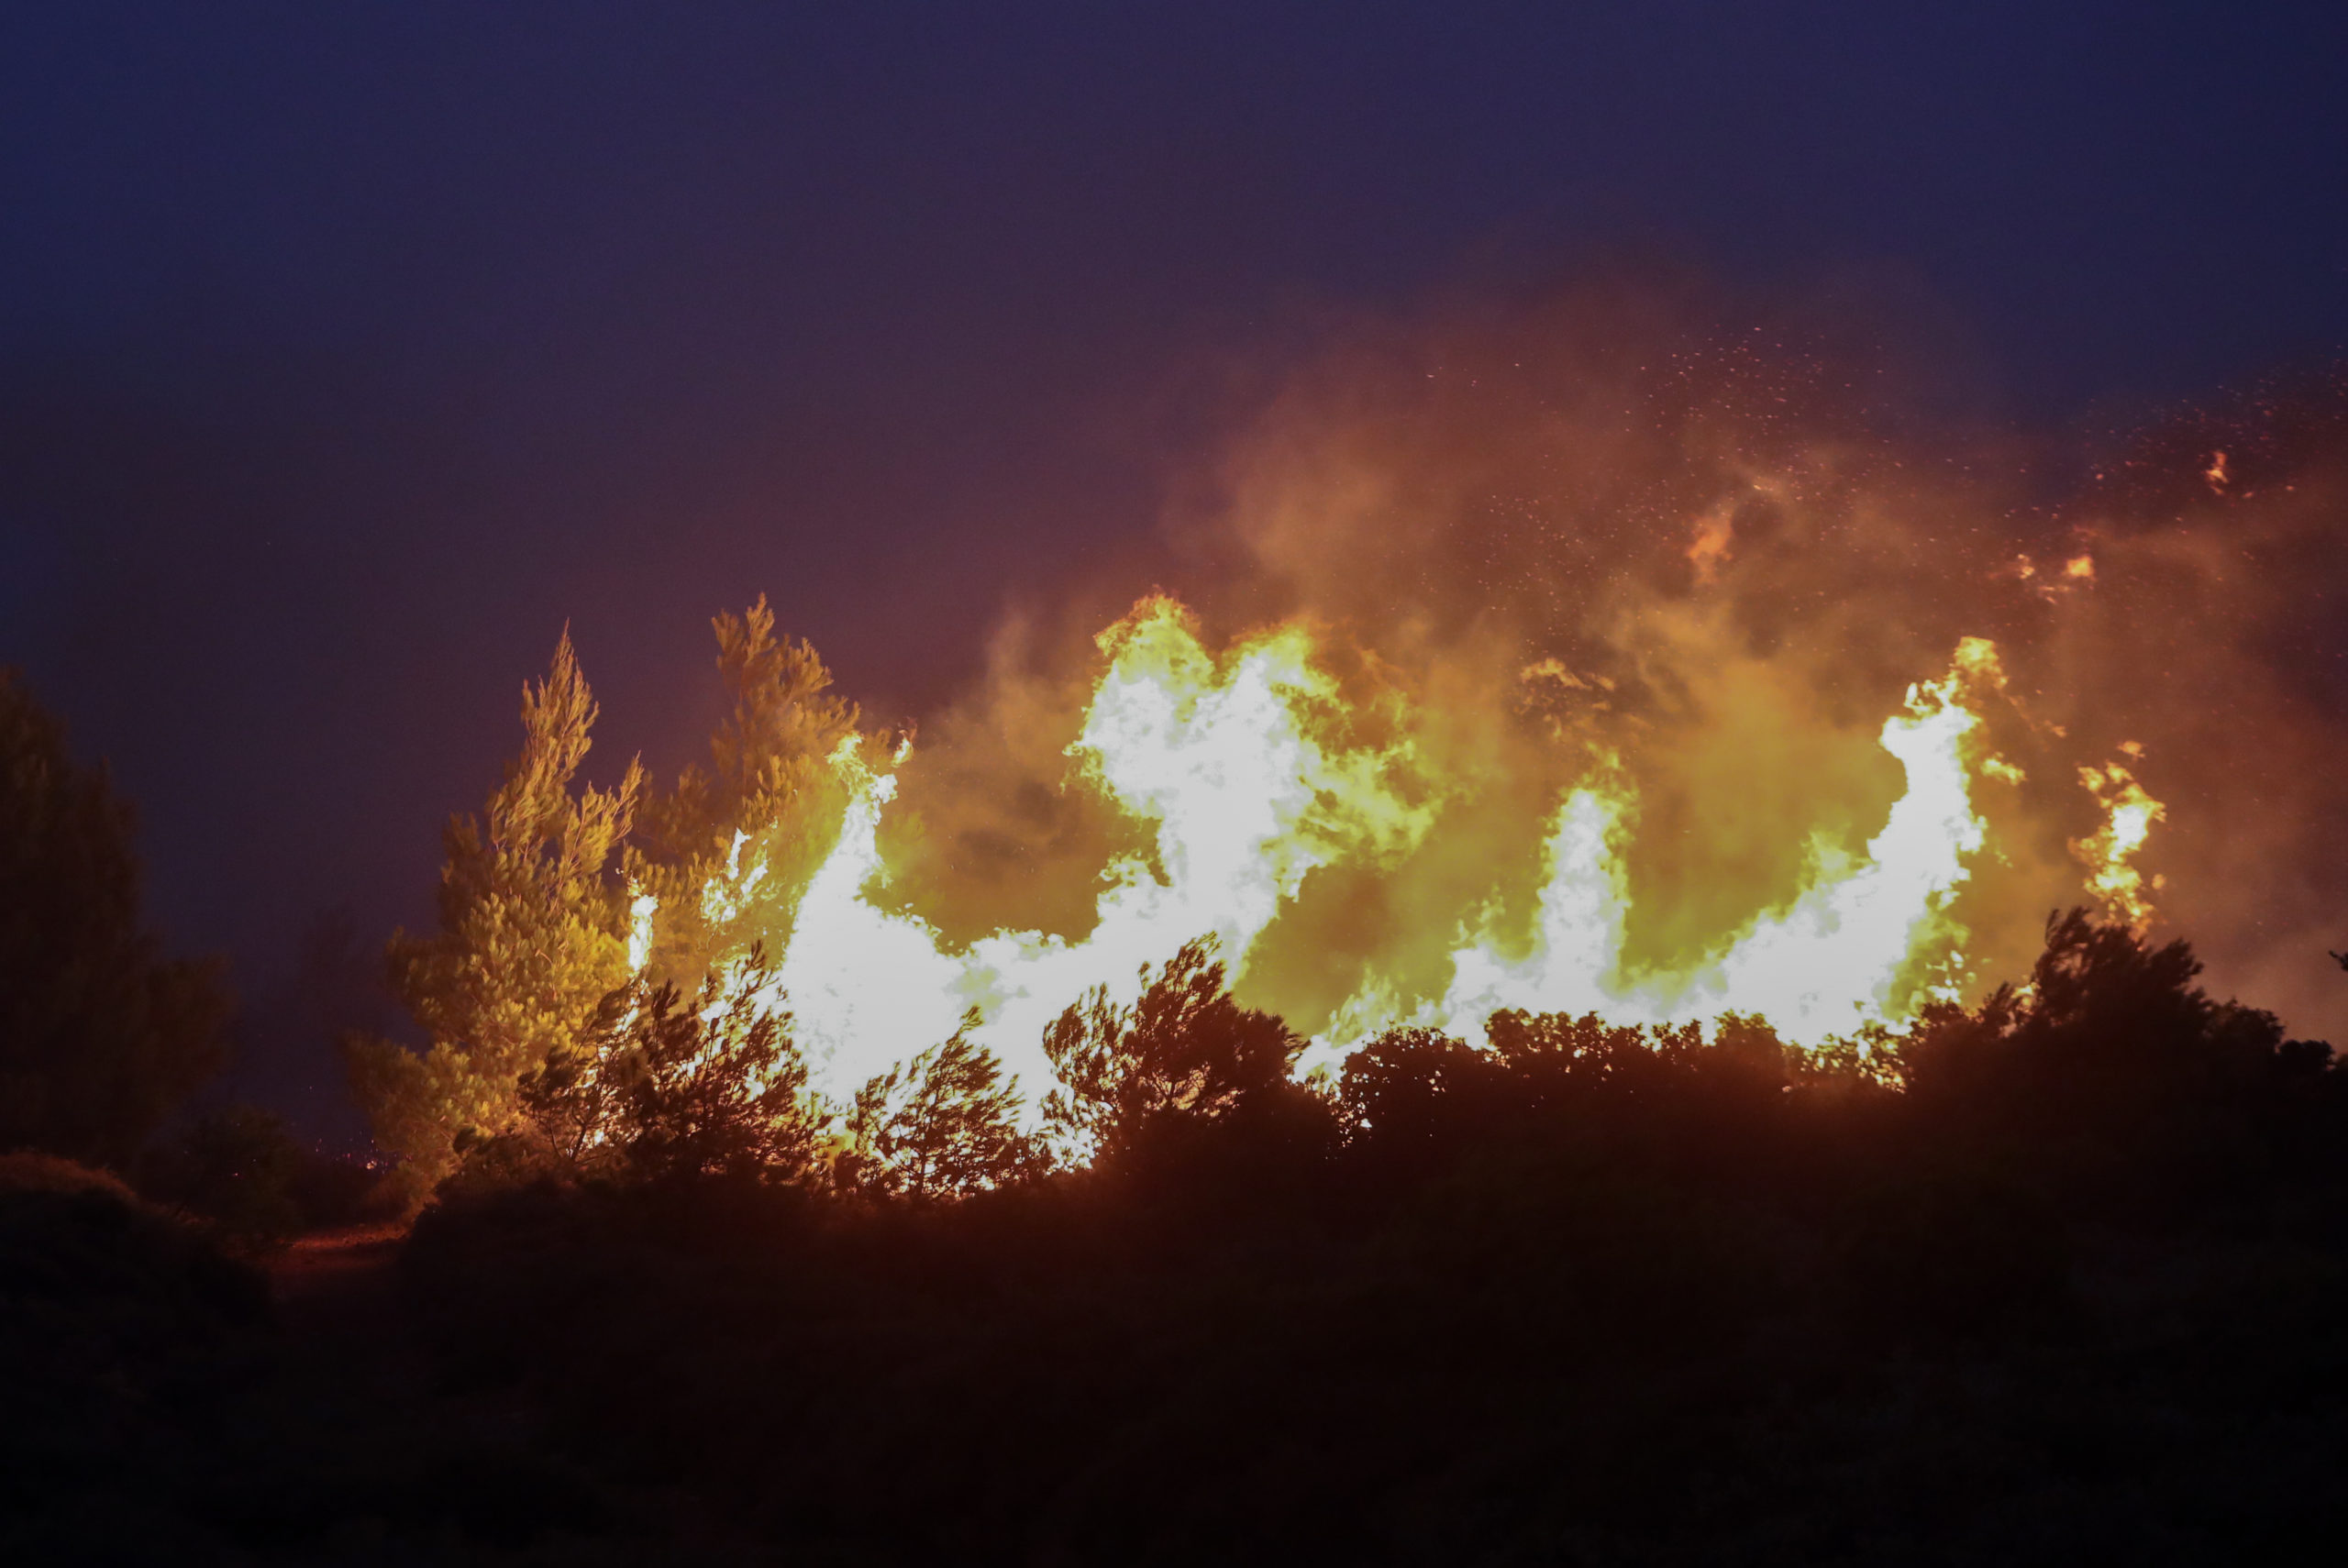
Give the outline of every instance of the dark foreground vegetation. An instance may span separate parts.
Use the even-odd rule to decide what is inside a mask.
[[[2348,1515],[2348,1087],[2325,1047],[2286,1042],[2269,1016],[2204,998],[2189,954],[2075,917],[2055,922],[2032,986],[1881,1042],[1874,1064],[1801,1057],[1751,1022],[1660,1037],[1572,1019],[1502,1015],[1490,1053],[1427,1033],[1381,1039],[1325,1094],[1289,1084],[1277,1021],[1229,1006],[1203,966],[1168,972],[1192,988],[1061,1043],[1098,1160],[1054,1174],[1009,1149],[1002,1184],[954,1199],[799,1158],[648,1160],[572,1178],[460,1171],[390,1262],[310,1278],[281,1263],[274,1303],[259,1274],[121,1192],[21,1173],[0,1200],[0,1336],[14,1416],[0,1430],[1,1555],[13,1562],[1611,1562],[1960,1563],[2331,1561]]]
[[[305,1153],[266,1115],[183,1103],[227,1052],[230,1007],[216,969],[165,956],[140,924],[127,809],[11,678],[0,677],[0,1563],[2165,1563],[2335,1560],[2348,1529],[2348,1073],[2263,1013],[2205,997],[2186,947],[2065,916],[2026,988],[1817,1056],[1788,1050],[1756,1020],[1650,1033],[1565,1017],[1496,1016],[1488,1050],[1408,1030],[1371,1042],[1331,1084],[1291,1081],[1300,1043],[1280,1020],[1239,1007],[1205,947],[1174,957],[1130,1009],[1089,997],[1046,1036],[1058,1084],[1028,1130],[994,1059],[960,1033],[834,1107],[814,1101],[785,1014],[749,1003],[769,977],[759,945],[686,928],[648,976],[626,959],[626,886],[692,890],[743,823],[822,815],[815,757],[851,717],[760,606],[717,627],[737,709],[711,765],[666,795],[571,790],[593,707],[567,647],[524,701],[527,745],[482,815],[452,823],[438,933],[393,943],[393,977],[431,1044],[355,1040],[348,1055],[391,1176]]]

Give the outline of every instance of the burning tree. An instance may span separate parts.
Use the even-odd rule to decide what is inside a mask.
[[[831,677],[806,644],[778,637],[763,597],[741,616],[716,616],[719,665],[735,706],[713,740],[710,769],[689,768],[671,792],[653,794],[634,761],[614,790],[574,786],[598,712],[566,631],[546,680],[524,687],[524,746],[482,812],[449,823],[437,933],[395,936],[388,953],[395,988],[431,1043],[421,1055],[380,1038],[348,1042],[347,1066],[379,1145],[394,1157],[407,1200],[418,1204],[469,1155],[488,1168],[669,1170],[681,1167],[801,1171],[813,1146],[804,1075],[759,942],[763,908],[722,894],[748,861],[752,881],[813,858],[836,785],[823,761],[856,723],[854,707],[826,694]]]
[[[453,837],[443,937],[400,958],[441,1055],[380,1058],[387,1127],[426,1106],[417,1178],[446,1169],[459,1129],[491,1137],[514,1121],[521,1075],[615,1095],[617,1055],[583,1021],[621,984],[695,996],[703,1024],[741,1002],[804,1048],[804,1110],[848,1144],[859,1185],[925,1194],[995,1184],[1027,1135],[1114,1160],[1160,1125],[1214,1122],[1260,1088],[1361,1062],[1357,1098],[1396,1097],[1368,1120],[1436,1121],[1449,1090],[1422,1094],[1405,1066],[1472,1088],[1495,1060],[1545,1093],[1628,1090],[1703,1038],[1707,1094],[1773,1093],[1814,1076],[1883,1081],[1908,1031],[1976,998],[2043,909],[2085,892],[2139,937],[2172,888],[2154,854],[2176,756],[2131,738],[2153,715],[2129,706],[2088,725],[2059,689],[2062,626],[2102,636],[2134,583],[2127,541],[2098,533],[1966,547],[1932,624],[1851,640],[1841,611],[1798,636],[1787,583],[1811,569],[1890,574],[1912,551],[1847,558],[1909,501],[1866,480],[1804,490],[1803,451],[1763,447],[1725,463],[1712,414],[1699,407],[1590,497],[1655,526],[1592,534],[1619,569],[1553,582],[1549,532],[1500,544],[1498,580],[1547,585],[1510,614],[1413,624],[1410,604],[1456,590],[1435,547],[1456,533],[1390,512],[1412,483],[1333,532],[1342,571],[1277,622],[1213,637],[1206,620],[1164,592],[1144,597],[1071,661],[1004,662],[925,753],[861,729],[812,647],[779,635],[766,601],[714,623],[731,709],[703,765],[661,795],[570,798],[566,770],[538,818],[601,824],[531,909],[593,940],[592,963],[552,940],[507,955],[508,921],[465,867],[504,852]],[[749,999],[713,983],[761,946],[774,963]],[[1381,472],[1391,443],[1374,442],[1335,466]],[[532,998],[515,1029],[482,996]],[[1545,454],[1554,433],[1540,420],[1508,438]],[[1224,960],[1180,945],[1207,932]],[[1311,553],[1317,528],[1276,541]]]

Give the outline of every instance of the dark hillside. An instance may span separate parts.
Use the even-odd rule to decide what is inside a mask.
[[[628,1162],[571,1181],[519,1174],[488,1145],[415,1225],[298,1242],[261,1275],[104,1182],[0,1195],[0,1311],[6,1314],[8,1558],[13,1562],[1871,1563],[2278,1561],[2348,1523],[2348,1085],[2324,1048],[2285,1041],[2267,1016],[2202,996],[2188,951],[2060,920],[2030,986],[1843,1056],[1790,1053],[1752,1020],[1657,1034],[1564,1017],[1500,1016],[1490,1052],[1423,1032],[1377,1041],[1325,1095],[1242,1067],[1278,1023],[1215,1001],[1202,971],[1170,971],[1198,995],[1095,1032],[1095,1124],[1116,1132],[1093,1164],[943,1199],[855,1180],[856,1167]],[[1164,1092],[1210,1067],[1227,1093]]]
[[[1908,1087],[1783,1051],[1760,1025],[1732,1025],[1711,1044],[1559,1018],[1501,1018],[1489,1055],[1430,1035],[1391,1037],[1356,1059],[1334,1101],[1272,1086],[1213,1119],[1168,1115],[1091,1170],[944,1205],[829,1201],[748,1183],[504,1190],[427,1212],[403,1265],[444,1367],[464,1386],[525,1393],[589,1471],[690,1487],[759,1536],[855,1561],[2058,1562],[2087,1548],[2153,1562],[2257,1556],[2348,1522],[2348,1270],[2342,1082],[2323,1049],[2283,1042],[2269,1018],[2200,997],[2190,955],[2073,918],[2055,923],[2030,994],[1942,1013],[1890,1048]]]

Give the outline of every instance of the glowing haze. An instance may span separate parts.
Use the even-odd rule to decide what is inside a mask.
[[[1381,1028],[1423,1023],[1477,1041],[1495,1009],[1561,1011],[1652,1024],[1758,1014],[1802,1046],[1856,1036],[2025,970],[2048,911],[2081,902],[2146,932],[2165,924],[2194,937],[2228,986],[2320,1026],[2320,998],[2287,959],[2337,939],[2341,900],[2308,860],[2341,838],[2339,721],[2273,654],[2272,639],[2339,570],[2314,553],[2342,509],[2339,388],[2161,426],[2050,501],[2046,455],[2007,439],[1926,442],[1880,377],[1777,346],[1693,333],[1649,295],[1576,298],[1528,320],[1364,337],[1284,383],[1173,525],[1202,564],[1183,599],[1078,584],[1004,627],[984,681],[914,741],[851,736],[830,759],[846,805],[795,878],[762,861],[755,831],[704,892],[703,914],[782,933],[779,994],[833,1096],[978,1018],[974,1033],[1040,1094],[1046,1024],[1092,986],[1129,999],[1144,970],[1201,934],[1216,938],[1242,1000],[1282,1012],[1325,1066]],[[663,913],[639,899],[639,956]]]

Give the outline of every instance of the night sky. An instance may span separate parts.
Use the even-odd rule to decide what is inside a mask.
[[[263,1035],[240,1087],[325,1125],[338,1090],[324,1040],[285,1021],[297,948],[338,908],[358,949],[427,915],[441,820],[479,802],[514,744],[515,695],[569,621],[604,708],[599,765],[640,750],[665,775],[697,751],[717,706],[706,618],[764,591],[880,719],[916,712],[960,689],[998,617],[1071,570],[1180,584],[1160,516],[1255,375],[1346,321],[1458,298],[1522,298],[1594,269],[1681,269],[1755,299],[1861,297],[1911,324],[1966,418],[2055,430],[2127,422],[2247,377],[2348,351],[2348,24],[2338,6],[1689,4],[1400,6],[22,6],[0,26],[0,662],[16,664],[139,805],[155,918],[176,947],[229,953]]]

